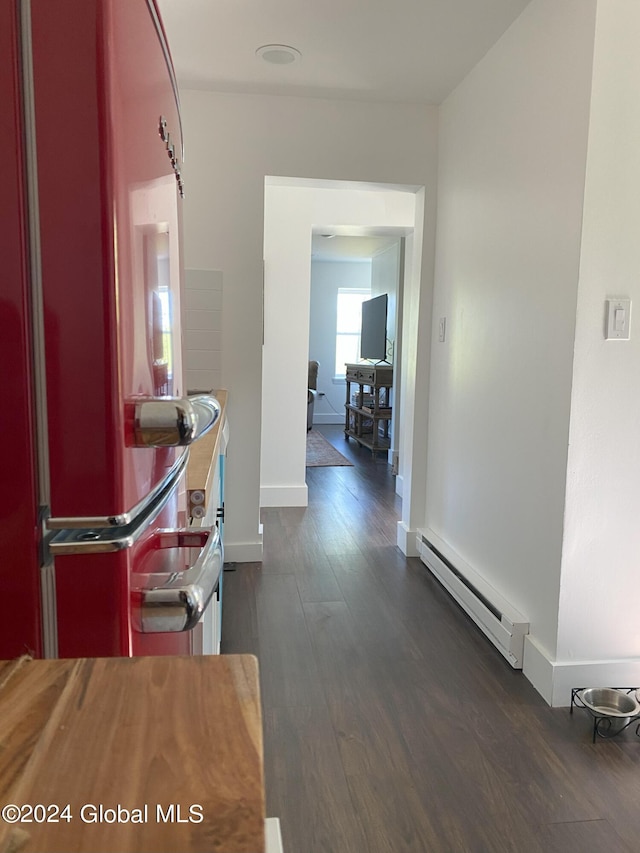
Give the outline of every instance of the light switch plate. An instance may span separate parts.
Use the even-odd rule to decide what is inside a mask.
[[[631,299],[606,299],[606,327],[605,336],[607,340],[629,340],[630,336],[630,325],[631,303]]]

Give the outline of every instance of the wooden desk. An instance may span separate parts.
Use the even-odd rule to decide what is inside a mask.
[[[49,807],[44,813],[60,822],[8,823],[0,818],[0,852],[5,853],[146,853],[264,853],[264,798],[262,737],[257,660],[249,655],[201,657],[162,657],[0,662],[0,806],[29,804]],[[69,803],[70,821],[63,818],[63,808]],[[37,809],[31,818],[43,818],[43,809]],[[99,806],[114,811],[100,813]]]

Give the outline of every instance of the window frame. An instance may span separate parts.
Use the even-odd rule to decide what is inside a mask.
[[[356,332],[343,332],[339,331],[340,321],[340,296],[347,294],[357,294],[362,295],[361,303],[371,298],[371,288],[359,287],[338,287],[336,295],[336,321],[335,336],[334,359],[334,381],[341,382],[345,380],[346,376],[345,364],[338,365],[338,343],[339,339],[352,338],[356,338],[359,344],[361,337],[361,331],[360,327]],[[358,344],[357,350],[359,354],[359,345]],[[359,355],[355,358],[359,361]],[[337,369],[341,366],[341,370]]]

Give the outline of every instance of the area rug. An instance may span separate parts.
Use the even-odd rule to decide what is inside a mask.
[[[332,446],[328,440],[320,433],[312,429],[307,435],[306,454],[306,467],[353,466],[351,462]]]

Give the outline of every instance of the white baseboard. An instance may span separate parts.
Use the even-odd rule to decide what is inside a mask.
[[[308,505],[308,495],[307,484],[300,486],[263,486],[260,490],[260,507],[303,507]]]
[[[523,673],[547,702],[553,706],[565,707],[570,705],[572,687],[640,687],[640,659],[621,660],[583,661],[560,662],[551,660],[546,652],[542,650],[530,634],[525,640],[525,651]]]
[[[524,640],[524,659],[522,671],[525,676],[548,704],[552,705],[553,693],[553,665],[550,660],[547,653],[542,650],[530,633]]]
[[[401,520],[397,524],[397,545],[404,555],[408,557],[417,557],[419,554],[416,543],[416,539],[417,529],[410,530]]]
[[[345,417],[344,414],[334,413],[314,413],[313,418],[313,424],[339,424],[344,425],[345,421]]]
[[[278,818],[265,818],[265,853],[283,853],[283,849],[280,828],[280,822]]]
[[[226,562],[246,563],[249,562],[262,562],[263,556],[263,545],[261,540],[255,542],[233,543],[224,542],[224,557]]]

